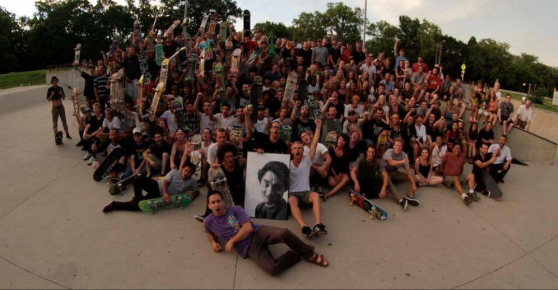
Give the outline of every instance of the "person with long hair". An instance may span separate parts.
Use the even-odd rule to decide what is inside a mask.
[[[418,186],[434,186],[439,184],[443,182],[442,177],[435,175],[433,168],[433,164],[430,151],[428,147],[422,147],[420,150],[420,156],[416,159],[414,168],[415,170],[415,178]]]
[[[322,197],[324,201],[338,192],[349,182],[349,137],[347,134],[342,134],[337,137],[336,144],[328,149],[331,154],[332,159],[332,163],[330,169],[330,173],[328,179],[328,185],[333,189]]]

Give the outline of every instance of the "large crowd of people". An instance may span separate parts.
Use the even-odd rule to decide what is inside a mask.
[[[354,190],[370,198],[383,199],[389,196],[404,210],[421,205],[417,197],[421,187],[444,185],[457,192],[465,206],[480,200],[479,193],[489,197],[490,191],[483,184],[481,171],[488,171],[496,182],[503,183],[512,161],[510,148],[506,146],[507,136],[514,126],[529,129],[533,114],[529,100],[516,111],[508,96],[501,93],[498,80],[490,90],[481,80],[468,94],[460,77],[444,74],[442,65],[428,63],[420,56],[410,60],[396,40],[393,52],[373,52],[363,50],[361,43],[342,43],[333,36],[296,43],[288,38],[270,39],[267,32],[244,33],[233,31],[229,26],[227,40],[219,39],[219,34],[202,30],[189,42],[170,28],[157,42],[162,44],[166,59],[190,43],[192,54],[201,55],[204,69],[200,75],[197,63],[194,79],[188,79],[188,50],[182,50],[170,63],[167,79],[160,79],[160,68],[148,43],[134,37],[127,47],[119,47],[104,59],[84,61],[79,69],[85,81],[84,94],[87,102],[76,116],[79,127],[79,145],[87,152],[84,158],[91,166],[117,147],[126,152],[108,178],[109,184],[138,172],[146,173],[134,182],[134,197],[128,202],[112,202],[103,208],[104,213],[119,210],[139,210],[138,202],[148,198],[163,197],[190,192],[197,198],[201,187],[207,186],[207,211],[195,218],[204,223],[213,251],[222,251],[216,237],[226,240],[225,250],[236,249],[242,257],[249,257],[268,273],[277,274],[303,259],[321,266],[328,266],[327,260],[289,230],[254,224],[243,210],[247,152],[291,154],[290,176],[271,176],[276,180],[288,180],[288,209],[305,238],[327,234],[321,204],[336,194]],[[213,167],[223,168],[236,207],[226,208],[222,194],[207,184],[207,170]],[[69,139],[63,105],[64,93],[54,77],[46,98],[53,104],[54,131],[57,132],[57,120],[60,115]],[[230,73],[232,49],[242,50],[241,63],[245,63],[257,47],[262,51],[244,73]],[[197,182],[192,177],[197,168],[190,160],[193,147],[189,139],[198,134],[203,138],[198,151],[203,157],[200,166],[201,176]],[[289,72],[297,72],[298,82],[307,81],[307,91],[296,90],[292,100],[285,94]],[[167,82],[154,121],[147,113],[159,82]],[[262,96],[257,107],[250,105],[250,89],[256,76],[263,77]],[[276,260],[271,255],[266,245],[283,242],[292,249]],[[146,54],[151,82],[139,82],[143,74],[140,57]],[[125,106],[115,106],[114,95],[118,88],[125,92]],[[217,65],[224,65],[224,85],[214,70]],[[311,208],[313,219],[303,218],[302,208]],[[494,126],[503,126],[503,135],[495,137]],[[288,124],[292,134],[285,139],[283,132]],[[474,165],[471,173],[464,170],[466,162]],[[250,117],[255,109],[258,121],[253,122]],[[258,210],[266,217],[266,207]],[[154,176],[165,177],[155,182]],[[403,192],[397,183],[408,189]]]

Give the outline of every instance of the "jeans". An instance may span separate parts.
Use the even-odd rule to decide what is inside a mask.
[[[61,119],[63,126],[66,135],[69,135],[69,132],[66,120],[65,110],[64,106],[60,106],[56,107],[52,106],[52,118],[54,134],[56,134],[58,130],[58,116]]]
[[[113,210],[139,211],[138,203],[143,200],[157,198],[161,197],[159,186],[157,181],[147,177],[142,177],[137,178],[133,183],[134,193],[134,198],[127,202],[113,202]],[[143,191],[148,192],[144,197]]]

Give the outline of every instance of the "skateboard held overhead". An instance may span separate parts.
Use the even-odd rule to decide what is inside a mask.
[[[369,214],[371,219],[375,218],[382,221],[386,220],[388,216],[388,213],[376,204],[368,199],[363,195],[352,190],[350,192],[350,205],[355,205],[355,204],[364,210]]]
[[[220,191],[224,197],[224,201],[227,207],[231,207],[235,205],[227,182],[227,179],[223,171],[220,167],[215,168],[209,168],[208,179],[212,189]]]

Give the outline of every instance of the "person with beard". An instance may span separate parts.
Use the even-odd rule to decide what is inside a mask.
[[[301,102],[297,101],[293,110],[291,114],[291,120],[295,120],[294,121],[292,129],[291,142],[300,141],[300,134],[308,130],[315,131],[316,127],[315,123],[309,120],[309,108],[305,105],[301,107]],[[296,117],[300,107],[300,113],[298,119]]]
[[[251,135],[254,136],[254,143],[253,147],[257,153],[281,153],[286,154],[288,151],[288,146],[285,141],[279,138],[281,129],[281,123],[275,119],[271,124],[270,129],[270,134],[268,135],[261,133],[256,130],[254,130],[254,126],[250,119],[251,118],[246,118],[247,127]]]

